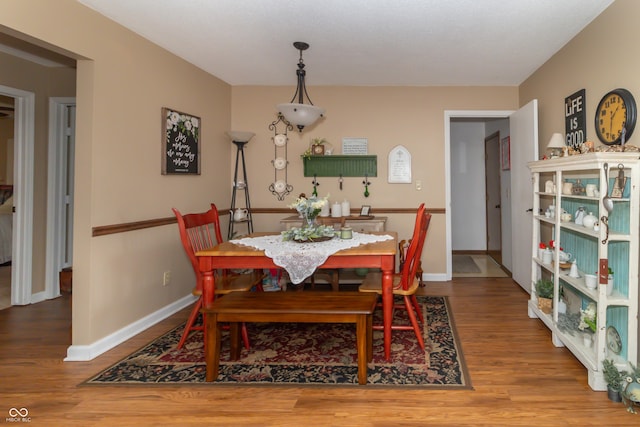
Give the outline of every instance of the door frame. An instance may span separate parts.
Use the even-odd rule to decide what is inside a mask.
[[[32,295],[32,265],[30,261],[33,253],[33,196],[35,115],[35,93],[0,85],[0,94],[14,98],[14,204],[12,250],[11,305],[24,305],[44,299],[44,294]]]
[[[49,102],[49,127],[48,160],[47,218],[45,277],[45,292],[47,300],[60,295],[59,273],[61,269],[69,266],[64,263],[63,256],[67,231],[65,209],[65,199],[67,195],[67,172],[69,168],[69,162],[73,163],[73,152],[69,153],[66,142],[68,125],[65,121],[67,108],[76,105],[76,97],[50,97]]]
[[[445,159],[445,203],[446,255],[446,275],[445,280],[449,281],[452,280],[452,239],[451,216],[451,125],[451,120],[457,118],[495,119],[502,118],[507,119],[516,110],[444,110],[444,141],[445,145],[444,149]]]

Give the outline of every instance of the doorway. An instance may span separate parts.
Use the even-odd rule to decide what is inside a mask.
[[[505,219],[501,211],[509,202],[504,188],[509,188],[508,172],[505,177],[507,183],[499,184],[502,179],[499,161],[499,135],[509,135],[509,112],[495,111],[451,112],[445,127],[448,132],[446,153],[450,156],[446,163],[448,167],[447,178],[447,242],[449,259],[448,274],[457,277],[508,277],[508,268],[503,267],[504,263],[510,261],[509,257],[500,255],[510,245],[504,240],[510,238],[508,215]],[[510,213],[509,206],[506,206],[506,214]],[[489,256],[490,251],[494,257]]]
[[[60,296],[60,271],[72,267],[73,241],[73,193],[74,173],[76,98],[53,97],[49,99],[48,183],[47,194],[47,226],[45,275],[45,292],[48,299]]]
[[[447,280],[451,280],[452,262],[452,218],[455,212],[452,202],[452,175],[453,159],[452,148],[452,120],[456,118],[494,119],[499,118],[508,118],[509,129],[504,134],[509,135],[510,149],[510,168],[508,172],[509,187],[503,179],[502,200],[507,202],[501,202],[503,222],[502,233],[502,263],[512,274],[513,280],[530,293],[532,273],[531,257],[532,253],[531,237],[533,221],[530,207],[533,199],[533,187],[531,183],[531,176],[527,163],[538,159],[538,109],[537,100],[533,99],[516,111],[445,111],[445,205],[447,272]],[[473,210],[466,214],[473,215],[485,204],[481,203]],[[457,165],[458,169],[465,166]],[[504,212],[509,208],[509,213]]]
[[[501,238],[502,234],[501,217],[501,176],[500,172],[504,165],[501,165],[500,135],[500,131],[497,131],[485,138],[484,143],[485,154],[484,158],[485,162],[485,187],[486,201],[485,205],[486,227],[486,245],[487,255],[497,262],[498,264],[502,265],[502,245]]]
[[[0,85],[0,95],[14,98],[14,113],[13,196],[12,234],[11,305],[24,305],[33,302],[32,289],[32,272],[30,262],[33,244],[33,226],[32,222],[33,212],[34,141],[35,125],[35,93]]]

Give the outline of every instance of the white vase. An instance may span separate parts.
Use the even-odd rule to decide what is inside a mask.
[[[559,299],[558,302],[557,307],[559,315],[560,314],[565,314],[567,309],[567,306],[563,299]]]
[[[591,229],[593,229],[597,221],[597,217],[594,216],[592,212],[589,212],[589,214],[583,217],[582,221],[582,225],[586,228]]]
[[[613,275],[609,275],[608,277],[608,281],[606,291],[607,296],[609,296],[613,293],[614,283],[614,277]]]

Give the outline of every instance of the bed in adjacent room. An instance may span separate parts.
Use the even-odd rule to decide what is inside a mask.
[[[13,209],[13,201],[12,186],[0,186],[0,265],[11,262],[12,258],[12,243]]]

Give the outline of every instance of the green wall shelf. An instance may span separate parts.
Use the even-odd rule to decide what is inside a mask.
[[[341,175],[344,177],[363,177],[366,175],[370,177],[377,177],[377,155],[325,155],[323,156],[312,156],[303,159],[304,163],[304,177],[311,177],[315,176],[322,177],[338,177]]]

